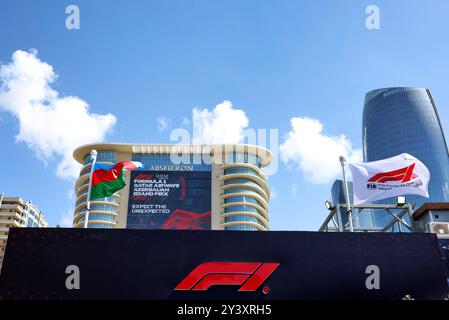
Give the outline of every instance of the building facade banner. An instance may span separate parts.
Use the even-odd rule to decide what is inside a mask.
[[[405,195],[418,195],[429,198],[428,187],[430,176],[428,168],[423,163],[413,156],[404,152],[403,154],[383,160],[357,164],[349,164],[352,175],[353,181],[354,205],[364,204],[373,201],[380,200]]]
[[[211,230],[211,173],[206,171],[133,171],[131,174],[130,191],[128,204],[127,223],[127,228],[148,229],[176,229]]]

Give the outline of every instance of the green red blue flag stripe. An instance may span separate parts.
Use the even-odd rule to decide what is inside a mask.
[[[143,167],[142,163],[133,161],[125,161],[114,164],[104,164],[96,163],[94,166],[94,170],[92,174],[92,183],[91,187],[90,200],[107,197],[112,195],[117,191],[123,188],[126,184],[124,174],[125,170],[132,170]]]

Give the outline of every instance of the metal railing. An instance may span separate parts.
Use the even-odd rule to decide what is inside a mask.
[[[412,232],[414,227],[404,220],[404,216],[409,215],[410,217],[410,221],[413,221],[412,217],[413,213],[413,206],[410,204],[397,205],[393,204],[371,204],[350,206],[350,210],[347,210],[347,204],[337,204],[331,209],[329,214],[319,229],[322,232],[389,232],[396,224],[400,232],[407,230]],[[391,220],[386,223],[384,227],[368,226],[354,226],[354,220],[363,214],[373,214],[372,210],[382,210],[391,216]]]

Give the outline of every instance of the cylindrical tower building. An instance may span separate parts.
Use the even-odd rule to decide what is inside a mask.
[[[242,153],[233,153],[228,155],[228,164],[222,166],[223,173],[220,178],[221,182],[221,198],[223,199],[221,203],[221,210],[223,219],[222,226],[227,230],[269,230],[268,220],[268,203],[270,196],[270,192],[265,175],[261,169],[261,159],[255,155]]]

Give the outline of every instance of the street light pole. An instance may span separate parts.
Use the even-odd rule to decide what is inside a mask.
[[[341,156],[339,158],[341,164],[342,170],[344,189],[345,197],[346,201],[347,211],[349,226],[350,232],[354,231],[353,227],[352,216],[352,212],[350,202],[348,187],[348,184],[346,176],[345,167],[346,161],[345,157]]]

